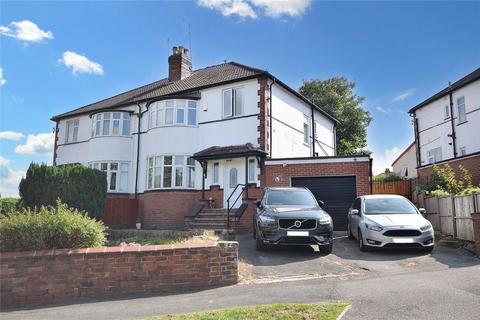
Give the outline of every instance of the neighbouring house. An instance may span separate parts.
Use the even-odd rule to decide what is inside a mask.
[[[413,179],[417,177],[417,170],[416,149],[415,142],[413,142],[408,146],[407,146],[403,152],[394,160],[392,164],[393,172],[402,178],[407,179]]]
[[[442,164],[450,164],[455,172],[459,172],[458,166],[462,165],[471,172],[474,184],[480,184],[480,140],[477,136],[480,131],[480,67],[469,74],[438,92],[409,110],[409,114],[413,115],[416,150],[417,168],[419,178],[427,178],[432,172],[433,163]]]
[[[167,229],[200,228],[221,229],[225,223],[225,212],[232,210],[234,228],[245,231],[250,230],[255,199],[259,198],[264,186],[280,186],[301,185],[310,187],[318,199],[324,200],[337,222],[337,228],[345,228],[347,208],[355,197],[370,192],[369,179],[371,164],[368,156],[336,157],[335,119],[267,71],[232,62],[228,62],[194,70],[188,48],[174,47],[168,62],[168,77],[163,79],[53,117],[56,124],[54,165],[80,163],[106,172],[108,181],[107,215],[110,224],[116,224],[128,206],[134,210],[145,227]],[[137,205],[126,205],[130,200],[135,201]]]

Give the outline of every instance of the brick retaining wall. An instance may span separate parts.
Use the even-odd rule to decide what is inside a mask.
[[[67,249],[26,252],[3,252],[0,257],[0,268],[1,306],[5,307],[38,305],[72,301],[81,297],[111,297],[130,294],[148,294],[183,289],[194,289],[235,284],[238,280],[238,242],[220,242],[219,243],[146,246],[109,247],[80,249]]]

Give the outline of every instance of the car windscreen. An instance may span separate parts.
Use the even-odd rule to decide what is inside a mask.
[[[375,198],[371,199],[365,199],[365,208],[364,213],[368,215],[381,214],[417,214],[415,207],[407,200],[402,198]]]
[[[291,206],[312,207],[316,207],[318,206],[317,202],[310,192],[306,190],[284,189],[286,190],[269,190],[267,193],[266,204],[272,206]]]

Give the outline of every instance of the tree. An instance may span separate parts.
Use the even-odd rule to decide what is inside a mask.
[[[366,129],[372,120],[369,112],[364,110],[361,105],[364,99],[353,92],[356,84],[344,77],[335,77],[325,80],[314,80],[304,81],[303,85],[300,87],[299,92],[319,107],[335,118],[340,121],[336,128],[337,138],[337,155],[349,155],[365,153],[370,153],[365,149],[367,142],[367,136]]]

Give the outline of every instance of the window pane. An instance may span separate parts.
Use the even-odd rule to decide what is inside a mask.
[[[173,124],[173,113],[174,109],[167,108],[165,111],[165,123],[166,125],[170,125]]]
[[[195,160],[193,158],[189,157],[187,160],[187,165],[191,165],[194,166],[195,164]]]
[[[153,183],[153,168],[149,168],[148,171],[148,178],[147,176],[148,182],[148,187],[146,188],[151,189],[153,185],[152,181]]]
[[[130,135],[130,118],[123,120],[122,135]]]
[[[229,185],[232,189],[236,187],[237,183],[237,169],[235,168],[231,168],[229,174]]]
[[[154,184],[154,188],[160,188],[161,186],[161,167],[156,167],[155,170]]]
[[[184,165],[185,163],[185,156],[175,156],[175,165]]]
[[[73,142],[77,141],[78,137],[78,128],[79,130],[78,126],[77,126],[73,128],[73,136],[72,140]]]
[[[214,163],[213,170],[213,183],[218,183],[219,181],[219,163]]]
[[[172,156],[164,156],[164,165],[172,165]]]
[[[196,109],[189,109],[188,112],[188,124],[191,125],[195,125],[197,124],[196,115]]]
[[[307,143],[308,145],[309,141],[309,128],[308,124],[304,124],[304,143]]]
[[[185,108],[186,106],[186,101],[184,100],[176,100],[176,107],[179,108]]]
[[[255,171],[255,160],[251,159],[250,159],[248,163],[248,180],[252,182],[256,180],[255,177],[256,172]]]
[[[94,169],[97,169],[98,171],[99,167],[99,163],[94,163],[93,165]]]
[[[194,108],[195,110],[197,105],[196,101],[194,101],[190,100],[189,102],[188,100],[188,107],[190,108]]]
[[[111,172],[110,177],[110,188],[108,189],[112,190],[116,190],[116,183],[117,173],[115,172]]]
[[[128,188],[128,172],[121,171],[123,172],[120,173],[120,177],[119,190],[122,191],[126,191]]]
[[[190,188],[194,188],[195,186],[194,180],[195,178],[195,167],[187,167],[188,172],[187,179],[187,187]]]
[[[149,157],[148,160],[148,166],[151,167],[153,166],[154,161],[154,157]]]
[[[161,160],[162,162],[162,160],[161,156],[157,156],[159,157],[155,157],[155,166],[161,166],[162,164]]]
[[[108,167],[108,163],[101,163],[101,169],[102,171],[106,171]]]
[[[110,163],[110,170],[112,170],[117,171],[118,169],[118,163],[112,163],[114,162]]]
[[[103,130],[102,134],[105,135],[109,135],[110,127],[110,120],[104,120],[103,123]]]
[[[100,135],[101,133],[101,121],[97,121],[96,124],[95,135]]]
[[[458,113],[458,117],[459,117],[458,121],[461,122],[467,121],[466,120],[466,116],[465,103],[465,99],[466,98],[462,97],[458,99],[457,98]]]
[[[152,107],[152,109],[150,115],[150,128],[153,128],[157,126],[157,117],[155,108]]]
[[[111,117],[111,113],[104,113],[103,115],[103,119],[110,119]]]
[[[232,91],[230,90],[225,90],[223,93],[223,115],[226,116],[231,116],[232,114]]]
[[[177,115],[176,122],[178,124],[184,124],[185,122],[184,118],[185,110],[186,109],[177,109],[177,113],[176,117]]]
[[[175,177],[175,186],[177,187],[181,187],[183,184],[183,167],[177,167],[175,171],[176,172]]]
[[[122,113],[116,112],[114,113],[113,114],[113,119],[120,119],[121,118],[121,114]]]
[[[164,173],[163,186],[164,188],[168,188],[172,186],[172,167],[164,167]]]
[[[243,113],[243,90],[241,89],[236,89],[235,92],[235,115],[242,115]]]
[[[120,120],[113,120],[113,125],[112,134],[117,135],[121,132],[119,132],[120,130]]]

